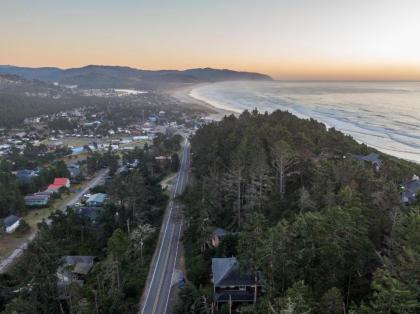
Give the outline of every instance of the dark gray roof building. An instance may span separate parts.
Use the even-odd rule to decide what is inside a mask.
[[[214,291],[214,299],[217,304],[228,302],[242,303],[245,302],[249,303],[254,301],[260,289],[260,285],[257,277],[257,284],[254,276],[240,272],[240,267],[239,263],[235,257],[228,258],[212,258],[212,268]]]
[[[3,220],[4,225],[6,228],[11,226],[16,223],[16,222],[20,220],[20,218],[14,215],[10,215]]]
[[[240,274],[239,263],[235,257],[229,258],[212,258],[212,264],[213,282],[215,286],[219,286],[246,285],[254,285],[254,280],[252,276],[244,274]]]
[[[88,218],[92,223],[96,223],[98,219],[102,213],[103,212],[103,208],[101,207],[77,207],[75,211],[77,215]]]
[[[17,171],[15,175],[16,175],[18,182],[22,184],[27,184],[31,182],[36,176],[37,178],[37,173],[33,170],[21,170]]]
[[[415,174],[411,180],[402,184],[401,185],[402,190],[401,195],[401,201],[404,203],[410,204],[415,202],[418,191],[420,191],[420,181],[419,179]]]
[[[379,171],[382,165],[382,161],[380,158],[378,153],[372,153],[370,154],[365,156],[361,155],[354,155],[354,158],[358,160],[363,161],[370,163],[374,166],[375,166],[376,170]]]

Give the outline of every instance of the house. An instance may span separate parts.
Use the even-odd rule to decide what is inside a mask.
[[[214,301],[218,306],[224,303],[229,303],[232,305],[235,303],[254,303],[261,291],[261,286],[259,282],[259,274],[256,280],[254,276],[240,272],[240,267],[239,263],[235,257],[228,258],[212,258],[212,271],[214,291]]]
[[[55,178],[53,184],[51,184],[60,188],[61,187],[65,187],[70,188],[70,180],[67,178]]]
[[[44,194],[48,194],[59,193],[60,188],[64,187],[69,188],[70,186],[70,180],[67,178],[55,178],[53,183],[49,185],[48,185],[47,189],[42,193]]]
[[[38,176],[36,172],[33,170],[28,170],[24,169],[26,170],[20,170],[15,173],[15,175],[17,179],[20,184],[29,184],[32,180]]]
[[[72,178],[75,178],[79,176],[81,173],[81,171],[80,166],[76,164],[71,164],[73,165],[69,165],[67,168],[70,174],[71,179]]]
[[[171,157],[169,156],[158,156],[156,157],[155,158],[155,159],[158,164],[160,168],[164,168],[168,165],[169,165],[171,161]]]
[[[14,215],[10,215],[4,219],[3,220],[4,229],[6,233],[10,234],[14,232],[19,226],[20,224],[21,218],[18,217]]]
[[[107,197],[108,196],[104,193],[97,193],[92,195],[87,199],[86,204],[87,206],[92,207],[100,207],[104,205]]]
[[[102,213],[103,209],[102,207],[77,207],[75,211],[77,215],[87,218],[94,224],[95,224]]]
[[[230,232],[227,231],[221,228],[217,228],[212,232],[212,236],[211,241],[213,247],[218,247],[221,241],[225,236],[230,235]]]
[[[152,115],[148,117],[148,120],[151,122],[156,123],[158,121],[158,117],[154,115]]]
[[[60,149],[64,147],[64,145],[62,141],[55,141],[53,142],[52,142],[47,145],[48,149],[53,150]]]
[[[55,193],[59,193],[59,188],[61,187],[55,186],[52,184],[51,184],[49,185],[48,186],[46,190],[41,192],[42,194],[46,194],[50,195]]]
[[[49,191],[45,190],[46,191],[37,192],[32,195],[46,195],[50,196],[51,193]]]
[[[19,132],[14,135],[18,138],[24,138],[26,136],[26,132]]]
[[[56,274],[58,278],[57,285],[58,290],[60,299],[67,299],[69,296],[69,287],[72,283],[82,287],[88,275],[91,271],[94,265],[95,256],[66,256],[62,258],[62,264],[58,269]]]
[[[40,195],[35,194],[33,195],[29,195],[24,197],[25,205],[29,207],[40,207],[47,206],[50,199],[50,196],[47,194],[38,194]]]
[[[417,175],[413,175],[412,179],[409,181],[402,184],[401,185],[401,202],[406,204],[410,204],[415,202],[416,200],[417,192],[420,191],[420,180],[418,176]]]
[[[361,155],[355,155],[354,158],[358,160],[363,161],[370,163],[374,166],[376,171],[380,171],[382,165],[382,161],[379,157],[379,154],[375,153],[371,153],[371,154],[365,156]]]

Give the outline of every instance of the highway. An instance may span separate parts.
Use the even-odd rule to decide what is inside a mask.
[[[174,198],[183,192],[188,182],[190,159],[190,146],[187,140],[184,146],[180,168],[171,190],[171,197],[162,225],[157,248],[150,268],[147,282],[144,290],[139,309],[139,313],[144,314],[154,313],[164,314],[171,312],[170,295],[173,284],[172,280],[178,256],[179,243],[182,227],[182,214],[178,205],[174,202]]]

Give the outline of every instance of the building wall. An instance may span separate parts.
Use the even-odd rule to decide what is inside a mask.
[[[9,234],[14,232],[18,227],[20,224],[20,220],[17,221],[12,225],[6,228],[6,233],[10,233]]]

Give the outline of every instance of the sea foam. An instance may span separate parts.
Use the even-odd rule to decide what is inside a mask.
[[[260,112],[271,112],[278,109],[288,111],[301,118],[313,118],[324,123],[328,127],[333,127],[353,137],[358,141],[391,155],[420,163],[420,82],[288,82],[230,82],[216,83],[200,86],[191,91],[190,96],[206,102],[215,107],[236,112],[240,112],[257,108]]]

